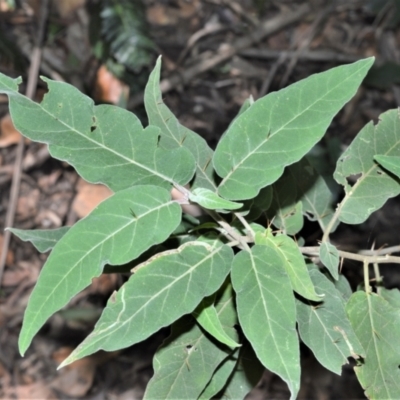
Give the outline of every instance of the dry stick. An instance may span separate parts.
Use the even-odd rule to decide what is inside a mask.
[[[283,77],[282,78],[279,86],[282,87],[286,86],[286,84],[296,65],[302,52],[308,49],[311,43],[315,36],[319,32],[319,28],[326,18],[329,12],[332,8],[332,4],[320,12],[316,19],[314,21],[312,25],[310,33],[307,36],[300,44],[298,49],[294,53],[291,59]]]
[[[259,42],[266,37],[278,31],[299,20],[310,12],[311,8],[309,4],[304,4],[295,11],[288,13],[282,13],[275,17],[262,23],[260,27],[246,37],[238,39],[231,45],[223,46],[218,54],[186,70],[181,74],[175,74],[169,78],[161,81],[160,88],[163,93],[168,92],[181,83],[185,84],[189,82],[198,75],[209,70],[222,63],[228,60],[236,54],[254,44]],[[132,98],[129,103],[129,108],[134,108],[143,103],[143,92]]]
[[[33,48],[28,76],[28,82],[26,92],[26,96],[31,99],[33,98],[37,83],[42,51],[41,45],[43,41],[45,25],[47,19],[48,5],[48,0],[43,0],[42,3],[40,13],[40,20],[36,46]],[[5,222],[5,227],[13,226],[16,207],[18,199],[22,168],[22,162],[24,150],[24,138],[21,137],[17,150],[15,162],[15,170],[12,181],[9,200],[9,208],[8,206]],[[2,251],[0,255],[0,287],[2,280],[3,274],[10,242],[11,233],[9,230],[4,232]]]
[[[315,50],[311,51],[304,51],[298,54],[298,59],[304,59],[309,61],[322,62],[327,62],[350,63],[360,60],[362,58],[361,56],[346,54],[341,54],[333,51],[319,50]],[[261,49],[249,48],[251,49],[246,49],[239,52],[239,55],[244,57],[260,59],[277,59],[280,55],[284,55],[288,58],[293,57],[298,51],[289,50],[281,51],[282,50]]]

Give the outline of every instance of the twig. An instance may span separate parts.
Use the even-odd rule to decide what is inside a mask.
[[[319,28],[323,22],[326,18],[329,12],[334,6],[330,5],[323,10],[322,10],[314,21],[311,27],[311,31],[309,33],[306,38],[303,39],[298,48],[293,54],[288,65],[284,75],[281,80],[280,87],[284,87],[285,86],[297,63],[301,54],[308,49],[312,41],[316,35],[319,31]]]
[[[266,37],[282,29],[299,20],[310,12],[310,5],[306,3],[301,6],[296,10],[290,13],[282,13],[275,17],[262,23],[261,26],[246,37],[237,39],[232,45],[221,46],[220,52],[214,56],[205,60],[203,62],[185,70],[182,74],[173,74],[170,78],[162,80],[160,84],[160,88],[163,93],[168,92],[181,83],[186,84],[191,81],[196,76],[215,67],[221,63],[226,61],[239,52],[249,47],[255,43],[259,42]],[[129,102],[128,108],[132,109],[143,103],[143,92],[132,98]]]
[[[400,257],[392,256],[388,254],[384,255],[368,255],[356,253],[352,253],[340,250],[338,250],[339,256],[343,258],[350,259],[356,261],[372,263],[376,263],[380,264],[385,263],[400,263]],[[319,256],[319,247],[299,247],[302,254],[315,256]]]
[[[48,10],[48,0],[43,0],[41,5],[39,27],[36,45],[33,49],[31,59],[31,64],[29,69],[26,96],[31,99],[33,98],[36,89],[42,53],[42,45]],[[13,226],[16,208],[18,199],[22,168],[22,162],[24,150],[24,138],[21,137],[17,150],[15,162],[15,170],[12,181],[9,200],[9,205],[5,220],[5,227]],[[11,233],[9,230],[4,232],[2,251],[0,257],[0,287],[2,280],[3,274],[10,242]]]
[[[298,58],[317,62],[327,62],[350,63],[360,60],[363,57],[354,55],[337,53],[337,52],[322,50],[314,50],[312,51],[304,51],[298,54]],[[277,59],[281,54],[289,58],[293,57],[296,52],[292,50],[288,51],[275,50],[267,49],[261,49],[249,48],[239,52],[239,55],[244,57],[260,59]]]

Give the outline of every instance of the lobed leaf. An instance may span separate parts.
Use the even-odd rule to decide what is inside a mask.
[[[192,317],[186,316],[172,325],[171,335],[158,350],[153,361],[154,375],[148,384],[144,398],[149,399],[159,398],[166,399],[197,399],[211,379],[217,367],[234,352],[227,347],[222,346],[197,325]],[[234,327],[237,322],[237,317],[233,299],[233,291],[231,286],[228,282],[222,287],[217,295],[215,307],[219,318],[227,334],[234,340],[238,341],[238,335]]]
[[[260,362],[267,368],[281,377],[289,386],[292,399],[296,398],[300,383],[300,372],[299,343],[296,331],[296,314],[295,303],[290,281],[285,270],[281,264],[281,257],[276,250],[270,247],[256,244],[250,251],[242,251],[234,257],[231,275],[233,287],[236,293],[237,311],[241,327],[246,337],[251,344]]]
[[[42,78],[48,85],[49,91],[39,105],[18,92],[19,79],[12,79],[0,74],[0,93],[8,95],[10,112],[15,127],[25,136],[32,140],[48,144],[50,154],[55,158],[66,161],[75,167],[79,174],[86,180],[93,183],[104,183],[115,192],[135,185],[148,184],[168,188],[173,184],[186,185],[194,175],[195,162],[191,153],[186,148],[164,149],[158,145],[160,130],[156,127],[143,128],[138,118],[133,114],[123,109],[109,105],[94,106],[93,100],[84,95],[71,85]]]
[[[315,267],[310,269],[310,276],[314,284],[318,291],[323,292],[325,296],[321,303],[312,303],[306,300],[296,299],[297,318],[299,333],[302,340],[312,351],[317,359],[324,367],[337,374],[341,375],[342,365],[348,362],[347,358],[351,356],[358,358],[365,355],[364,351],[351,326],[346,314],[344,301],[341,295],[336,289],[333,283]]]
[[[223,283],[230,269],[233,252],[231,248],[225,245],[214,247],[202,242],[188,242],[177,249],[158,254],[137,268],[137,272],[123,285],[116,295],[111,297],[93,331],[71,354],[60,366],[64,366],[101,349],[108,351],[121,349],[142,341],[161,328],[169,325],[185,314],[192,312],[204,297],[216,292]]]
[[[55,229],[43,230],[39,229],[33,230],[25,230],[13,228],[9,228],[5,229],[8,230],[18,237],[20,239],[25,242],[30,241],[33,245],[39,252],[44,253],[52,249],[57,243],[68,231],[71,228],[66,226]]]
[[[24,354],[34,336],[49,317],[68,303],[72,297],[89,285],[94,277],[99,276],[102,272],[105,264],[122,265],[136,258],[142,253],[153,245],[165,241],[178,225],[181,219],[181,207],[175,202],[171,201],[169,192],[165,189],[153,186],[136,186],[118,192],[104,201],[98,206],[85,218],[77,222],[56,244],[42,270],[37,283],[31,295],[25,314],[22,328],[19,339],[19,348],[22,355]]]
[[[299,160],[321,139],[334,116],[355,93],[373,62],[373,57],[348,65],[344,65],[310,77],[277,92],[272,93],[258,100],[234,121],[218,145],[213,158],[214,167],[219,176],[223,178],[218,188],[218,192],[221,196],[231,200],[243,200],[255,197],[260,189],[275,182],[282,174],[285,167]]]
[[[321,301],[322,294],[317,294],[310,278],[307,266],[297,244],[289,237],[285,235],[276,235],[275,237],[269,229],[264,233],[256,233],[255,243],[259,245],[265,245],[275,250],[280,259],[279,264],[284,267],[290,279],[291,286],[293,290],[308,300]]]
[[[144,102],[150,125],[159,127],[161,135],[160,144],[167,149],[187,148],[193,156],[195,160],[196,169],[195,176],[191,184],[192,188],[202,187],[216,192],[216,187],[212,162],[213,151],[209,147],[204,139],[194,132],[180,124],[178,120],[164,103],[162,97],[162,93],[159,86],[161,65],[161,57],[159,57],[155,67],[150,76],[145,91],[144,98]],[[182,168],[179,164],[179,160],[175,159],[175,164]]]
[[[381,166],[374,161],[374,156],[400,156],[400,119],[398,110],[391,110],[382,114],[377,125],[370,122],[362,129],[338,161],[334,175],[335,181],[344,186],[346,195],[339,206],[339,220],[349,224],[358,224],[364,222],[371,213],[379,209],[390,198],[400,194],[400,187],[399,180],[386,172]],[[347,181],[348,177],[356,177],[356,182],[352,185]]]
[[[354,368],[355,372],[360,383],[365,390],[365,395],[371,399],[395,399],[399,397],[400,389],[400,342],[398,333],[400,329],[400,315],[398,309],[393,307],[383,298],[373,293],[368,294],[364,292],[358,291],[353,294],[348,303],[346,309],[353,328],[358,338],[366,352],[366,356],[362,363]]]
[[[319,256],[322,263],[328,270],[334,279],[338,280],[339,276],[339,272],[338,270],[340,258],[339,253],[335,246],[328,242],[323,242],[320,246],[319,252]]]

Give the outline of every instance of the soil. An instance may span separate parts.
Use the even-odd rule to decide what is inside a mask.
[[[112,76],[107,60],[96,58],[96,50],[90,38],[100,0],[61,0],[48,3],[40,74],[73,84],[100,103],[125,104],[145,122],[145,114],[141,103],[143,87],[159,53],[163,56],[163,80],[170,85],[164,96],[164,101],[184,125],[203,136],[213,148],[245,100],[251,96],[255,99],[318,72],[369,56],[376,56],[378,65],[400,62],[400,30],[390,2],[380,9],[373,9],[380,1],[272,1],[182,0],[144,1],[144,14],[148,25],[147,33],[156,44],[149,63],[119,79]],[[57,366],[92,329],[108,298],[127,278],[116,274],[103,275],[70,302],[67,308],[53,316],[36,337],[24,358],[20,357],[17,347],[18,335],[29,296],[47,256],[39,253],[29,244],[12,237],[0,290],[0,399],[140,399],[152,374],[152,356],[169,331],[165,328],[144,342],[122,351],[96,354],[58,371]],[[89,213],[97,204],[112,193],[107,187],[85,183],[70,165],[49,157],[46,146],[25,140],[21,182],[13,226],[22,229],[49,229],[72,224]],[[334,168],[335,155],[346,147],[365,124],[371,120],[377,121],[381,112],[400,106],[400,93],[397,76],[378,75],[378,80],[366,82],[355,96],[335,118],[319,148],[332,162],[328,168]],[[29,61],[40,24],[42,2],[38,0],[21,0],[14,3],[0,0],[0,72],[13,76],[22,75],[25,83],[29,74]],[[335,244],[350,251],[396,245],[400,238],[400,206],[398,198],[394,198],[362,225],[340,227],[332,238]],[[350,364],[345,366],[341,378],[321,367],[305,347],[302,351],[302,387],[299,399],[365,399]],[[10,204],[10,188],[20,134],[14,129],[9,117],[6,96],[0,96],[0,227],[5,226],[6,214]],[[286,399],[290,396],[286,385],[276,376],[266,371],[258,386],[248,395],[249,399]],[[256,40],[252,35],[265,22],[298,9],[305,4],[311,4],[311,10],[294,22]],[[355,288],[362,280],[360,264],[346,262],[342,270]],[[400,287],[400,274],[389,264],[381,269],[388,287]],[[315,246],[319,235],[314,225],[308,224],[306,241]],[[209,68],[206,63],[228,50],[233,49],[229,57]],[[34,99],[40,102],[46,90],[45,83],[38,81]],[[239,43],[244,37],[250,43],[245,48]],[[5,237],[0,230],[0,245]],[[190,77],[184,75],[198,68]]]

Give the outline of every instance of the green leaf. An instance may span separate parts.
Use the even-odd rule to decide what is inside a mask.
[[[211,379],[217,367],[232,354],[232,350],[225,346],[221,345],[199,327],[192,317],[186,316],[172,325],[172,331],[170,336],[163,344],[157,352],[153,362],[154,374],[147,387],[144,399],[151,399],[159,398],[164,399],[197,399]],[[227,334],[234,340],[238,340],[238,335],[234,326],[237,322],[237,317],[233,299],[233,291],[230,284],[225,284],[218,293],[215,307],[219,318]]]
[[[399,180],[390,175],[373,160],[376,155],[393,156],[400,157],[400,121],[398,110],[391,110],[382,114],[377,125],[370,122],[362,129],[338,161],[334,175],[335,181],[344,186],[346,195],[339,206],[339,220],[349,224],[358,224],[364,222],[371,213],[379,209],[390,198],[400,194]],[[355,177],[356,182],[352,185],[347,181],[348,177]]]
[[[340,259],[338,251],[335,246],[328,242],[323,242],[320,246],[319,252],[319,256],[322,263],[328,270],[334,279],[338,281],[339,275],[338,268]]]
[[[56,244],[68,231],[71,227],[62,227],[56,229],[42,230],[38,229],[36,230],[25,230],[13,228],[9,228],[5,229],[8,230],[14,234],[23,241],[30,241],[37,250],[42,253],[46,252],[52,249]]]
[[[267,212],[268,219],[272,221],[273,225],[286,234],[291,235],[295,235],[301,230],[303,226],[302,203],[296,199],[296,192],[295,185],[292,183],[293,179],[290,175],[286,174],[273,185],[273,197],[271,205]]]
[[[238,347],[235,351],[224,360],[221,363],[215,371],[211,379],[204,390],[200,395],[199,400],[208,400],[216,396],[224,387],[234,370],[238,363],[239,350]],[[216,398],[222,398],[220,395]]]
[[[296,299],[297,318],[299,333],[302,340],[312,351],[317,359],[324,367],[337,374],[341,375],[342,365],[348,362],[347,358],[351,356],[359,358],[359,355],[364,355],[364,351],[355,334],[346,315],[344,302],[342,296],[336,289],[333,283],[315,267],[310,270],[310,275],[313,282],[318,291],[326,294],[322,303],[312,303],[305,300]]]
[[[231,248],[225,245],[214,247],[202,242],[188,242],[177,249],[158,254],[137,268],[137,272],[123,285],[116,295],[111,297],[93,331],[71,354],[61,365],[60,368],[101,349],[108,351],[121,349],[142,341],[161,328],[169,325],[185,314],[192,312],[204,297],[216,292],[223,283],[230,269],[233,252]]]
[[[396,309],[400,309],[400,292],[398,288],[389,290],[385,288],[380,288],[380,293],[379,293],[392,307]]]
[[[236,119],[218,145],[213,158],[214,168],[223,179],[218,188],[218,192],[221,196],[231,200],[242,200],[255,197],[260,189],[275,182],[283,173],[284,167],[300,160],[321,138],[335,115],[355,93],[374,60],[370,58],[348,65],[344,65],[310,77],[277,92],[271,93],[255,102],[250,108]]]
[[[101,27],[102,41],[101,46],[106,47],[118,63],[137,73],[144,67],[146,67],[152,62],[155,46],[151,38],[147,23],[145,6],[141,1],[131,0],[119,0],[117,1],[106,1],[102,2],[101,19]]]
[[[293,177],[291,190],[293,191],[295,187],[297,193],[296,200],[302,202],[302,212],[309,220],[318,222],[322,230],[324,232],[334,212],[331,205],[332,201],[332,194],[327,184],[322,176],[315,170],[306,157],[305,157],[298,162],[288,167],[288,173]],[[279,184],[280,180],[276,183]]]
[[[374,158],[378,163],[386,169],[400,178],[400,157],[393,156],[377,155]]]
[[[175,202],[171,201],[169,192],[164,189],[153,186],[136,186],[116,193],[94,209],[91,214],[76,223],[60,240],[55,246],[42,270],[37,283],[32,293],[24,316],[24,320],[19,339],[19,348],[22,355],[24,354],[34,336],[49,317],[68,303],[73,296],[91,284],[92,278],[101,275],[105,264],[122,265],[136,258],[142,253],[153,245],[165,241],[173,230],[178,226],[181,218],[181,207]]]
[[[157,126],[161,131],[161,135],[160,144],[167,149],[186,148],[190,151],[195,160],[196,166],[196,170],[194,179],[191,183],[192,188],[202,187],[216,192],[216,187],[212,162],[213,151],[209,147],[204,139],[194,132],[180,124],[178,120],[164,103],[162,98],[162,94],[159,86],[161,65],[161,57],[159,57],[155,67],[150,76],[145,90],[144,99],[145,106],[150,125]],[[178,158],[174,162],[181,168]]]
[[[284,267],[290,279],[292,289],[305,298],[310,300],[321,301],[321,297],[324,294],[317,294],[310,278],[307,266],[297,244],[289,237],[285,235],[281,235],[273,236],[269,229],[263,234],[256,232],[255,244],[268,246],[275,250],[280,259],[279,264]]]
[[[353,293],[353,291],[351,287],[349,282],[345,276],[341,274],[339,274],[338,280],[331,278],[331,275],[328,276],[342,297],[345,303],[348,301]]]
[[[354,368],[358,379],[365,391],[366,396],[370,399],[395,399],[399,398],[400,392],[400,342],[398,333],[400,329],[400,314],[398,309],[393,307],[383,298],[373,293],[368,294],[364,292],[358,291],[353,294],[348,303],[346,309],[351,323],[358,338],[366,352],[365,360],[358,366]]]
[[[273,194],[272,186],[268,186],[260,190],[259,194],[255,198],[248,200],[243,201],[243,205],[241,209],[236,212],[242,215],[242,216],[246,216],[246,221],[254,221],[258,219],[270,206],[272,202],[272,198]]]
[[[104,183],[114,191],[141,184],[150,184],[167,188],[176,183],[183,185],[189,182],[195,170],[195,163],[193,157],[187,149],[181,148],[165,150],[158,145],[159,129],[155,127],[143,128],[138,118],[133,114],[118,107],[107,105],[94,106],[93,101],[72,86],[62,82],[57,82],[42,78],[48,85],[49,91],[39,105],[18,92],[19,79],[12,80],[0,73],[0,93],[8,95],[10,111],[14,125],[23,135],[35,141],[49,144],[50,154],[55,158],[66,161],[75,167],[79,174],[88,181],[94,183]]]
[[[281,377],[289,386],[292,399],[296,398],[300,382],[299,343],[295,327],[296,323],[296,314],[295,303],[290,281],[282,264],[281,257],[275,249],[262,245],[256,245],[251,248],[251,252],[242,251],[234,257],[231,274],[232,282],[236,295],[237,310],[241,326],[246,337],[251,344],[258,358],[264,366]]]
[[[244,204],[229,201],[222,198],[215,193],[208,189],[202,188],[196,188],[190,193],[189,198],[190,201],[198,204],[203,207],[207,209],[214,210],[218,209],[225,210],[235,210],[241,207]]]
[[[225,399],[244,399],[247,394],[255,387],[260,380],[264,371],[264,368],[257,358],[253,350],[247,341],[240,350],[239,359],[235,367],[235,368],[223,390],[218,394],[218,398]]]
[[[242,346],[233,340],[226,334],[218,317],[217,311],[214,306],[214,302],[215,296],[210,296],[207,298],[203,299],[199,305],[196,309],[192,314],[196,319],[197,323],[206,331],[220,342],[228,346],[233,348]]]

